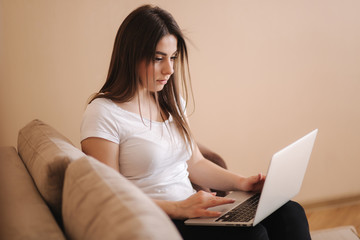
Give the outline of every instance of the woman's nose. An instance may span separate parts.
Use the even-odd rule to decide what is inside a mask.
[[[171,59],[167,60],[164,64],[164,65],[162,69],[162,74],[167,75],[172,75],[174,72],[173,65],[173,61]]]

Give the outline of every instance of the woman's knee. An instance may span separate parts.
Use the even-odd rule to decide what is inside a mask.
[[[278,225],[282,226],[284,224],[288,225],[291,224],[303,223],[307,224],[307,220],[305,212],[302,206],[298,203],[293,201],[289,201],[273,213],[263,221],[266,225],[270,225],[274,226]]]
[[[306,216],[304,208],[298,203],[293,201],[289,201],[284,205],[283,206],[281,209],[288,217],[297,219],[301,220],[302,219],[307,221],[306,218]]]
[[[305,212],[302,206],[296,202],[292,201],[289,201],[262,222],[267,228],[270,238],[279,239],[310,239],[309,228],[308,223]]]

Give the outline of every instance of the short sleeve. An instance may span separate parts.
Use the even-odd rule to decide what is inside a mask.
[[[104,99],[96,99],[90,103],[87,107],[83,115],[83,117],[80,131],[81,137],[81,142],[87,138],[92,137],[96,137],[105,139],[118,144],[120,143],[120,139],[118,125],[116,124],[116,120],[111,110],[111,104],[110,100]]]

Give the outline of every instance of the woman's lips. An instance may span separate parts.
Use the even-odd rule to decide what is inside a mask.
[[[168,80],[157,80],[157,82],[159,82],[161,84],[165,85],[166,84]]]

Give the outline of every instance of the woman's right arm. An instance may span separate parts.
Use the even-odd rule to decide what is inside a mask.
[[[209,207],[230,203],[234,202],[234,200],[227,198],[219,197],[215,196],[215,193],[211,193],[200,191],[195,194],[184,200],[180,201],[153,200],[157,205],[165,211],[170,218],[175,219],[183,219],[199,217],[217,217],[222,213],[208,210]],[[91,137],[82,141],[81,144],[82,151],[86,154],[93,157],[98,160],[107,165],[113,168],[119,172],[119,145],[113,142],[100,138],[95,137]]]
[[[86,154],[93,157],[98,160],[107,165],[113,168],[119,172],[119,145],[113,142],[109,141],[105,139],[94,137],[89,137],[82,141],[81,144],[82,151]]]

